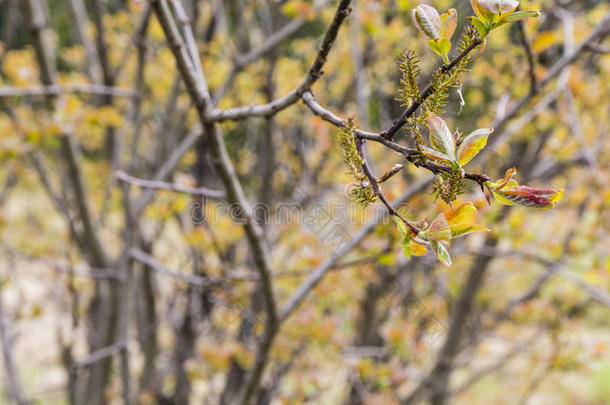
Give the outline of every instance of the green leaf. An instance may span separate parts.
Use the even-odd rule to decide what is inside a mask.
[[[472,25],[476,28],[479,33],[481,39],[485,38],[488,34],[489,30],[486,24],[480,19],[476,17],[471,17],[471,21]]]
[[[536,10],[521,10],[523,11],[518,11],[511,14],[495,24],[494,29],[499,27],[505,24],[530,18],[536,18],[540,16],[540,12]]]
[[[465,138],[460,145],[458,149],[458,162],[460,166],[464,165],[477,155],[479,151],[483,149],[486,144],[489,135],[493,132],[493,128],[482,128],[474,131]]]
[[[413,248],[410,233],[406,233],[401,243],[401,247],[404,254],[410,259],[413,253]]]
[[[442,243],[434,242],[435,241],[432,242],[436,250],[437,254],[437,256],[440,262],[449,267],[452,263],[450,255],[446,247],[441,244]]]
[[[397,225],[397,227],[401,234],[406,235],[404,234],[409,234],[408,229],[407,231],[406,225],[401,219],[396,216],[392,215],[392,219],[394,220]]]
[[[428,43],[431,49],[436,53],[441,56],[445,55],[450,51],[451,47],[451,43],[448,39],[444,38],[440,39],[438,39],[430,40]]]

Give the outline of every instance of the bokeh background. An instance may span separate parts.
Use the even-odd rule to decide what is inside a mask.
[[[519,183],[565,189],[564,199],[550,211],[487,204],[481,191],[471,185],[457,200],[473,202],[479,211],[477,222],[492,230],[468,236],[451,245],[452,267],[442,266],[433,255],[407,259],[399,247],[400,234],[379,202],[363,208],[350,198],[352,183],[334,136],[339,131],[299,102],[275,115],[220,122],[229,155],[265,236],[277,301],[284,304],[301,284],[324,265],[330,270],[279,330],[253,404],[404,404],[427,377],[439,371],[439,351],[457,336],[450,331],[462,324],[444,384],[451,404],[610,404],[610,145],[608,134],[610,107],[610,4],[600,0],[523,1],[521,9],[542,9],[541,17],[498,29],[487,39],[486,49],[463,77],[459,91],[452,90],[443,117],[451,128],[466,132],[489,126],[497,127],[480,159],[468,168],[500,179],[507,168],[517,167]],[[2,404],[229,404],[246,379],[264,323],[264,306],[253,258],[233,206],[221,197],[198,197],[196,188],[223,189],[190,100],[161,26],[147,1],[95,0],[0,0],[0,337],[2,341]],[[269,102],[292,91],[306,75],[339,2],[288,0],[173,0],[183,5],[187,19],[177,18],[179,30],[191,28],[209,89],[219,109]],[[410,11],[420,3],[408,0],[355,0],[330,53],[322,77],[311,89],[319,103],[343,118],[353,117],[359,127],[378,132],[400,114],[398,57],[408,48],[420,54],[422,83],[439,62],[411,21]],[[387,197],[403,199],[402,209],[414,220],[431,219],[448,207],[433,198],[427,172],[412,165],[383,185]],[[368,159],[379,174],[403,161],[385,148],[367,144]],[[455,43],[473,10],[467,1],[440,0],[428,2],[441,11],[454,7],[459,17]],[[402,130],[396,140],[409,146],[408,134]],[[538,80],[532,92],[531,72]],[[469,302],[462,318],[455,316]]]

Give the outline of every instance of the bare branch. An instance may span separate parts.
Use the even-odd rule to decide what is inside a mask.
[[[161,274],[178,279],[194,286],[201,287],[205,287],[216,286],[222,284],[222,280],[211,277],[202,277],[194,275],[183,274],[164,265],[155,259],[154,257],[139,249],[133,248],[130,252],[130,256],[148,266],[144,268],[149,268],[154,270]]]
[[[535,70],[535,62],[533,54],[531,47],[531,42],[525,30],[525,24],[523,21],[519,21],[516,25],[520,33],[522,45],[528,62],[528,70],[530,82],[530,93],[535,94],[538,92],[538,87],[536,75]]]
[[[302,27],[304,26],[307,20],[303,18],[297,18],[292,20],[267,38],[263,44],[243,55],[237,55],[234,59],[234,64],[226,79],[216,92],[214,98],[216,102],[221,99],[236,78],[238,73],[244,69],[248,65],[263,57],[276,48],[282,42],[298,31]],[[314,10],[320,9],[330,1],[324,1],[321,5],[316,6]]]
[[[0,98],[23,97],[48,96],[57,96],[61,94],[71,93],[82,94],[87,94],[134,98],[139,96],[134,90],[118,87],[90,84],[74,84],[72,85],[52,85],[40,86],[18,87],[6,86],[0,87]]]
[[[70,11],[74,21],[74,25],[77,36],[85,51],[86,59],[86,67],[87,73],[91,81],[95,83],[100,82],[102,72],[95,51],[94,46],[86,32],[87,22],[87,11],[83,0],[67,0]]]
[[[139,187],[174,191],[187,194],[199,196],[204,196],[213,199],[221,199],[225,197],[225,192],[214,190],[204,187],[197,187],[197,188],[164,182],[163,181],[147,180],[138,178],[131,176],[124,172],[119,170],[114,173],[114,177],[124,182],[135,185]]]
[[[237,395],[236,404],[247,405],[260,385],[263,370],[267,362],[270,348],[278,326],[278,318],[272,281],[270,260],[262,229],[253,219],[251,210],[227,152],[221,132],[215,124],[207,121],[206,117],[211,106],[211,101],[207,88],[203,88],[206,80],[200,72],[199,76],[189,60],[189,54],[179,33],[165,0],[157,0],[152,5],[170,45],[180,72],[192,101],[196,108],[207,139],[213,164],[225,187],[229,201],[239,207],[239,217],[243,222],[244,229],[260,279],[266,314],[266,325],[256,351],[254,363],[249,372],[245,382]]]
[[[163,181],[168,177],[178,164],[182,158],[192,147],[202,134],[201,127],[197,126],[187,134],[177,147],[175,147],[166,161],[160,166],[152,177],[152,181]],[[151,201],[154,196],[154,190],[150,189],[146,189],[139,197],[134,204],[134,214],[137,218],[141,214]]]
[[[602,54],[609,54],[610,52],[610,47],[605,47],[601,45],[592,43],[587,45],[587,49],[592,52]]]
[[[307,76],[299,86],[286,95],[267,104],[246,106],[222,110],[217,109],[212,111],[205,117],[206,121],[214,121],[237,120],[255,116],[271,116],[297,102],[304,93],[309,90],[322,74],[322,69],[327,59],[329,53],[336,39],[340,27],[343,22],[350,12],[350,6],[351,0],[341,0],[334,17],[326,32],[315,60],[310,69]]]
[[[4,311],[2,295],[2,286],[4,281],[0,279],[0,339],[2,346],[2,350],[6,381],[6,388],[9,396],[16,405],[26,405],[30,403],[25,399],[19,377],[15,365],[11,343],[13,339],[8,325],[5,323],[6,315]]]

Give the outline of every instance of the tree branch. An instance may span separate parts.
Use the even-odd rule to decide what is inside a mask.
[[[229,120],[238,120],[255,116],[271,116],[297,102],[304,93],[309,90],[322,74],[322,69],[327,59],[329,53],[337,37],[340,26],[351,11],[350,6],[351,0],[341,0],[334,17],[324,36],[315,60],[310,68],[307,76],[299,86],[286,95],[269,103],[260,105],[252,105],[222,110],[214,109],[204,118],[208,122],[222,121]]]
[[[135,185],[142,188],[158,189],[178,192],[193,195],[207,197],[213,199],[221,199],[225,197],[225,192],[210,189],[205,187],[197,187],[197,188],[159,181],[142,179],[131,176],[120,170],[114,173],[114,177],[124,182]]]
[[[0,87],[0,98],[23,97],[48,96],[56,96],[67,93],[86,94],[134,98],[139,97],[137,93],[130,89],[119,87],[90,84],[82,84],[60,85],[50,84],[52,85],[20,87],[6,86]]]
[[[381,132],[380,135],[387,139],[391,139],[394,135],[407,121],[407,119],[411,117],[423,103],[432,93],[433,87],[431,83],[421,92],[421,98],[415,101],[404,111],[402,115],[391,124],[391,126]],[[444,65],[439,68],[440,72],[444,74],[448,72],[473,50],[483,42],[477,38],[477,39],[446,65]]]

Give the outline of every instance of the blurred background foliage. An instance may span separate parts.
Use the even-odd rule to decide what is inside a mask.
[[[399,249],[397,227],[388,220],[342,259],[345,264],[330,272],[283,327],[273,346],[265,386],[274,403],[357,404],[392,404],[409,395],[433,365],[469,271],[482,256],[490,259],[483,286],[478,290],[451,379],[451,393],[455,404],[610,404],[610,319],[607,306],[610,287],[610,144],[608,140],[610,56],[597,52],[583,52],[565,74],[539,91],[514,121],[492,137],[506,135],[474,169],[499,179],[507,168],[517,165],[520,181],[566,189],[564,198],[554,210],[538,212],[516,207],[487,206],[481,191],[471,185],[459,201],[473,201],[479,210],[478,222],[490,228],[498,243],[489,248],[485,234],[472,234],[452,246],[453,265],[445,268],[431,256],[407,260]],[[87,372],[69,363],[88,357],[89,315],[100,283],[71,235],[67,223],[47,195],[31,160],[34,151],[45,156],[46,172],[59,192],[67,187],[58,137],[67,127],[75,134],[82,152],[82,167],[98,235],[113,258],[122,255],[124,202],[109,153],[108,127],[123,134],[125,170],[138,178],[150,178],[199,121],[181,82],[161,27],[153,15],[148,28],[139,121],[134,121],[131,98],[114,97],[109,105],[98,95],[61,93],[50,110],[44,97],[1,97],[0,102],[0,182],[4,185],[0,209],[2,300],[5,334],[25,399],[47,404],[70,403],[67,386],[71,375],[81,384]],[[242,335],[247,314],[261,311],[242,228],[212,201],[203,208],[209,221],[199,226],[188,216],[198,197],[158,190],[138,225],[143,236],[140,248],[169,268],[187,274],[228,277],[223,288],[201,290],[141,265],[134,273],[128,340],[136,403],[176,403],[180,384],[187,381],[190,403],[216,403],[226,389],[225,382],[253,364],[253,342]],[[319,203],[350,236],[384,209],[377,203],[362,210],[345,193],[351,181],[332,136],[338,131],[299,103],[273,117],[221,123],[227,147],[249,199],[267,204],[273,214],[281,204],[294,204],[302,210],[264,224],[280,303],[337,247],[303,223],[304,214]],[[202,66],[213,94],[221,88],[233,70],[233,60],[264,42],[272,32],[300,17],[307,22],[271,52],[243,68],[218,103],[218,109],[268,101],[292,91],[306,75],[322,36],[334,13],[334,2],[232,0],[196,2],[196,33]],[[411,22],[410,11],[419,3],[407,0],[358,0],[339,34],[320,81],[312,88],[318,102],[343,117],[353,117],[359,127],[372,130],[384,128],[403,111],[396,97],[400,77],[396,61],[407,48],[420,54],[423,78],[439,63]],[[443,117],[449,126],[465,132],[491,125],[513,102],[529,94],[528,64],[516,23],[492,32],[484,52],[464,77],[460,94],[452,92]],[[579,45],[610,11],[606,1],[522,1],[521,8],[542,10],[543,16],[524,23],[540,79],[570,46]],[[17,0],[0,1],[0,87],[40,86],[38,63]],[[138,75],[138,55],[131,42],[142,16],[143,2],[108,0],[103,21],[110,65],[126,64],[112,85],[132,89]],[[64,0],[46,2],[60,85],[87,84],[86,55]],[[223,188],[198,148],[193,146],[182,158],[168,180],[179,184]],[[446,207],[426,190],[413,197],[404,208],[411,219],[433,218]],[[411,166],[383,186],[388,197],[397,197],[429,174]],[[402,159],[373,144],[368,151],[377,172],[382,174]],[[431,1],[438,10],[457,8],[460,33],[471,10],[467,1]],[[122,402],[119,365],[115,362],[105,402]],[[90,18],[86,27],[89,38],[96,38],[96,28]],[[153,316],[152,332],[144,334],[146,318]],[[155,377],[146,384],[143,379],[152,366]],[[404,130],[397,139],[406,145],[410,142]],[[192,16],[194,3],[186,1],[187,12]],[[143,189],[131,187],[135,199]],[[7,390],[3,402],[13,400]]]

